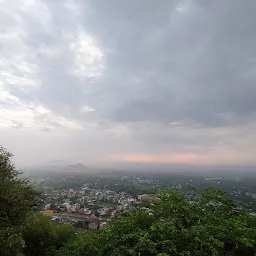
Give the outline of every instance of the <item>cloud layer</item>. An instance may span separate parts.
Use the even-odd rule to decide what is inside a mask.
[[[256,134],[256,37],[254,31],[256,2],[252,0],[244,2],[238,0],[216,1],[187,0],[159,1],[148,0],[132,1],[69,0],[63,1],[37,0],[7,0],[0,2],[1,23],[0,28],[0,142],[16,154],[17,163],[22,164],[45,162],[58,159],[65,159],[94,164],[112,162],[128,162],[206,164],[256,164],[254,155]]]

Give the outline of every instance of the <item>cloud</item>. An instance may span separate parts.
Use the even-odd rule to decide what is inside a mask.
[[[70,44],[71,51],[73,51],[75,56],[76,67],[74,71],[74,73],[78,75],[79,76],[87,77],[91,78],[100,76],[103,69],[104,68],[103,63],[103,59],[104,55],[103,53],[96,45],[93,38],[89,36],[80,29],[78,29],[78,33],[77,37],[74,42]]]
[[[256,6],[255,1],[249,0],[245,3],[240,1],[163,0],[159,2],[149,0],[133,1],[66,0],[64,1],[36,0],[12,0],[0,2],[1,23],[0,28],[0,123],[2,142],[17,154],[21,154],[20,162],[28,162],[31,155],[36,163],[39,156],[46,161],[58,158],[83,161],[118,161],[169,162],[170,157],[180,163],[230,163],[256,164],[251,152],[255,151],[254,136],[256,120],[256,89],[255,85],[256,55],[256,39],[254,33],[255,16],[253,12]],[[15,142],[21,138],[27,138],[26,150],[21,150]],[[36,139],[35,136],[42,136],[45,140]],[[39,144],[41,148],[34,149]]]
[[[255,117],[255,107],[254,100],[255,96],[254,77],[244,76],[249,67],[253,69],[251,61],[253,57],[255,37],[251,32],[252,16],[242,19],[244,23],[238,24],[237,17],[232,14],[243,15],[255,5],[251,0],[247,5],[237,2],[233,4],[229,1],[221,4],[217,0],[216,5],[205,6],[196,1],[181,1],[178,6],[186,6],[186,13],[181,14],[170,4],[160,5],[170,12],[168,14],[161,8],[161,16],[153,17],[154,27],[147,16],[152,9],[151,4],[142,1],[145,12],[141,16],[141,22],[138,22],[136,14],[127,11],[122,13],[123,9],[119,5],[123,20],[117,15],[105,18],[106,14],[99,15],[104,23],[104,29],[95,28],[98,37],[103,37],[112,53],[109,59],[110,71],[115,72],[110,78],[106,77],[101,87],[106,88],[105,99],[107,103],[114,98],[117,103],[109,112],[105,114],[105,107],[98,106],[102,113],[116,122],[158,121],[166,123],[174,121],[183,121],[202,124],[208,126],[220,126],[247,122]],[[114,41],[110,39],[111,34],[105,31],[120,33],[118,38]],[[118,31],[120,27],[123,21],[123,31]],[[131,4],[134,10],[136,5]],[[227,16],[229,21],[225,21]]]

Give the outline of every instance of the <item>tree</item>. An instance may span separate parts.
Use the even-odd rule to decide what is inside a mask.
[[[50,221],[49,217],[38,214],[32,214],[27,218],[22,235],[25,242],[24,254],[28,256],[42,256],[46,255],[53,256],[57,254],[57,250],[61,248],[69,239],[75,235],[74,228],[70,225],[66,225],[57,223]]]
[[[51,203],[49,209],[51,210],[55,210],[56,207],[55,206],[53,203]]]
[[[1,255],[14,255],[18,252],[23,248],[25,244],[21,234],[22,230],[22,225],[28,213],[34,209],[39,203],[39,199],[38,195],[34,190],[27,180],[20,177],[20,172],[17,171],[11,161],[12,154],[6,150],[2,147],[0,147],[0,216],[0,241]]]
[[[51,222],[48,217],[40,215],[38,210],[36,214],[37,207],[40,203],[40,196],[33,188],[26,179],[21,178],[20,173],[15,168],[11,161],[12,154],[1,147],[0,150],[0,228],[0,256],[31,255],[40,256],[47,255],[51,256],[56,255],[58,249],[62,247],[75,233],[72,226],[58,224]]]

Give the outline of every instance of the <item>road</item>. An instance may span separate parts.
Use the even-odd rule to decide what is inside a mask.
[[[80,221],[84,221],[93,222],[97,221],[104,222],[108,219],[104,218],[91,218],[87,216],[78,214],[68,213],[53,213],[53,216],[51,217],[58,217],[60,219],[64,219],[66,218],[71,220]]]

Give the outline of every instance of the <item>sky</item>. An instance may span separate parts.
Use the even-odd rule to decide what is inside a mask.
[[[87,165],[110,165],[114,163],[176,164],[197,165],[256,165],[256,37],[255,30],[256,18],[255,14],[256,0],[160,0],[107,0],[0,0],[0,144],[15,154],[14,161],[21,166],[61,162],[65,161],[71,163],[81,162]]]

